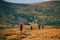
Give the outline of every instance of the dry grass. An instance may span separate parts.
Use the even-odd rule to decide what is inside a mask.
[[[12,28],[1,30],[0,31],[0,40],[60,40],[60,28],[59,30],[60,27],[57,27],[53,26],[55,27],[51,26],[47,27],[47,26],[43,29],[38,30],[37,28],[32,30],[32,32],[29,28],[31,27],[26,28],[28,27],[24,28],[23,32],[20,32],[19,28]]]

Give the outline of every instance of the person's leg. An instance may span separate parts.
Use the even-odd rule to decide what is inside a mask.
[[[39,31],[40,29],[40,24],[38,27]]]
[[[32,27],[31,25],[31,29],[32,31]]]
[[[44,28],[43,24],[42,26],[42,30]]]
[[[39,29],[40,31],[40,26]]]
[[[40,31],[40,26],[38,28]]]
[[[20,31],[22,32],[22,27],[20,27]]]

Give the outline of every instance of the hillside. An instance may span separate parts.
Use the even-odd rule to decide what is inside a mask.
[[[10,3],[2,1],[0,1],[0,26],[14,26],[19,24],[19,22],[23,21],[25,24],[29,24],[31,22],[32,24],[32,22],[40,24],[49,25],[60,25],[60,1],[50,1],[38,3],[30,4],[22,4]]]

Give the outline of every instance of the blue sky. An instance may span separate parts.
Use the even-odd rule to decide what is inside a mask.
[[[16,3],[33,3],[38,2],[49,1],[47,0],[4,0],[4,1]]]

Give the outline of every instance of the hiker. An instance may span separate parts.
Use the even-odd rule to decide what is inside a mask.
[[[42,30],[44,28],[43,24],[42,26]]]
[[[20,22],[20,30],[22,33],[24,24],[23,22]]]
[[[33,29],[31,25],[31,31]]]
[[[38,25],[38,29],[40,30],[40,25]]]

